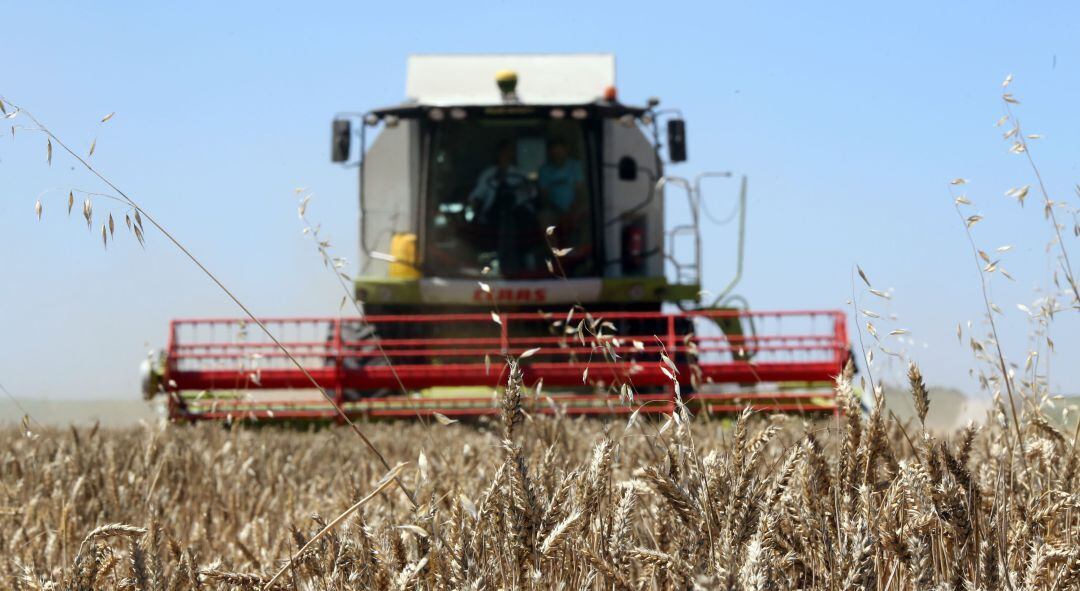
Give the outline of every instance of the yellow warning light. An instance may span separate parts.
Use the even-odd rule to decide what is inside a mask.
[[[495,73],[495,78],[498,86],[504,95],[509,95],[514,94],[518,80],[517,72],[510,70],[501,70]]]

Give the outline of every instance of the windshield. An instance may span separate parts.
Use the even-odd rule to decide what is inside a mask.
[[[576,277],[595,275],[589,163],[586,135],[581,120],[490,118],[473,120],[444,121],[432,130],[426,217],[425,264],[431,274],[446,277],[479,277],[486,267],[490,276],[516,279],[552,277],[548,261],[553,258],[551,248],[557,248],[562,256],[553,262],[555,274]],[[550,236],[545,230],[555,227]]]

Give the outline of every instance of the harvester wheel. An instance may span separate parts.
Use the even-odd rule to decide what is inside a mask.
[[[369,342],[376,337],[376,327],[370,323],[357,321],[341,324],[341,335],[344,351],[351,352],[378,353],[379,347]],[[367,355],[363,356],[346,356],[342,362],[344,370],[356,370],[368,366],[383,366],[387,364],[385,356],[381,355]],[[344,396],[346,400],[356,400],[366,398],[382,397],[393,394],[390,389],[381,388],[372,390],[350,389],[344,390]],[[331,327],[331,333],[328,337],[328,341],[332,341],[334,337]],[[336,361],[332,358],[328,358],[327,362],[332,364]],[[364,342],[364,344],[350,344],[359,342]]]

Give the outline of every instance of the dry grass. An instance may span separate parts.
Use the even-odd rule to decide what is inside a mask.
[[[481,425],[369,424],[372,439],[390,459],[411,461],[401,478],[417,493],[418,510],[393,486],[297,555],[292,568],[272,586],[284,589],[573,588],[632,589],[1075,589],[1080,582],[1080,498],[1076,493],[1075,441],[1035,413],[1022,422],[1024,458],[1002,416],[940,440],[914,424],[901,427],[879,412],[811,425],[797,418],[743,416],[734,422],[686,418],[634,422],[523,417],[515,403],[521,391],[512,387],[501,420]],[[375,488],[385,471],[347,430],[231,429],[206,425],[106,430],[4,431],[0,468],[0,584],[4,589],[256,589],[265,587],[271,576],[333,519]],[[914,380],[916,400],[927,400],[919,380]]]

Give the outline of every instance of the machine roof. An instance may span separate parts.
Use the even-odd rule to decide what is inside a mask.
[[[513,70],[518,76],[517,95],[521,103],[533,105],[558,105],[591,103],[601,99],[606,88],[615,85],[615,57],[611,54],[459,54],[455,55],[413,55],[408,58],[406,92],[409,103],[434,106],[473,105],[480,106],[505,104],[496,83],[495,76],[499,70]]]

